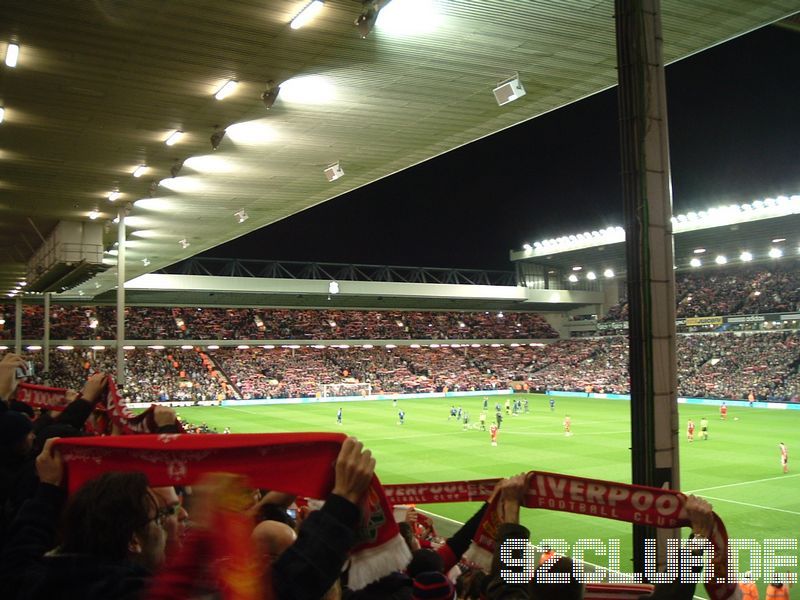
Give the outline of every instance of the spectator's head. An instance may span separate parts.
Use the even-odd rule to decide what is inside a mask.
[[[455,597],[455,591],[453,585],[445,575],[439,571],[420,572],[413,578],[412,587],[412,600],[453,600]]]
[[[406,569],[407,574],[412,578],[416,577],[418,573],[429,572],[444,572],[444,562],[441,556],[436,552],[430,549],[420,549],[412,552],[412,558]]]
[[[116,561],[128,560],[151,570],[163,563],[166,542],[165,515],[159,508],[157,496],[148,487],[146,477],[140,473],[107,473],[86,483],[73,495],[64,512],[63,519],[61,552],[66,553],[85,554],[96,557]]]
[[[189,515],[183,507],[181,499],[173,486],[168,487],[157,487],[152,489],[159,503],[159,509],[164,515],[164,521],[167,538],[167,549],[169,553],[178,550],[182,545],[182,541],[185,534]]]
[[[573,577],[573,561],[567,557],[561,557],[552,564],[549,569],[543,569],[540,567],[536,572],[530,586],[531,592],[531,598],[538,600],[582,600],[584,592],[584,586]],[[548,572],[555,573],[566,574],[569,583],[558,584],[554,583],[541,583],[538,578]]]
[[[266,563],[271,563],[276,559],[290,546],[294,543],[297,537],[295,532],[288,524],[277,521],[267,520],[259,523],[254,529],[251,536],[256,552],[259,557],[264,559]]]
[[[0,451],[5,455],[12,455],[21,456],[27,454],[31,449],[34,441],[33,426],[31,420],[25,415],[19,412],[9,410],[0,415]]]

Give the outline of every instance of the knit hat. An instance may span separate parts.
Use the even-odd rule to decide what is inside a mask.
[[[14,411],[6,411],[0,415],[0,446],[7,449],[12,448],[24,440],[27,435],[32,431],[32,423],[28,417],[21,413]]]
[[[419,573],[413,580],[412,600],[453,600],[455,593],[453,585],[445,575],[440,572],[430,572]]]

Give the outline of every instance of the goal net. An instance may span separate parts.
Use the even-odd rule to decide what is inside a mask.
[[[322,397],[370,396],[372,391],[371,384],[367,383],[339,383],[335,384],[322,384],[319,390],[321,398]]]

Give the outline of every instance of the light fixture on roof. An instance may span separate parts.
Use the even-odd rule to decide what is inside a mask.
[[[740,255],[739,257],[741,261],[745,262],[749,262],[753,260],[753,254],[747,251],[743,251]]]
[[[169,135],[165,141],[166,146],[172,146],[178,142],[184,136],[184,132],[180,130],[175,130]]]
[[[5,109],[4,107],[0,106],[0,123],[2,123],[4,121]]]
[[[786,238],[776,238],[772,240],[772,243],[780,243],[786,241]]]
[[[218,100],[222,100],[226,97],[230,95],[235,90],[238,85],[238,81],[232,79],[227,81],[215,92],[214,97]]]
[[[107,197],[109,201],[113,202],[120,198],[121,194],[118,190],[114,190],[109,193]]]
[[[324,169],[324,173],[328,181],[332,182],[340,178],[345,174],[339,162],[337,162],[330,165]]]
[[[698,258],[692,258],[690,261],[690,266],[696,268],[702,266],[702,261]]]
[[[226,131],[225,129],[220,129],[219,126],[215,126],[215,132],[211,135],[210,139],[212,150],[217,150],[223,138],[225,137]]]
[[[573,283],[575,283],[579,280],[578,279],[577,275],[573,274],[570,274],[568,278],[569,281]]]
[[[777,248],[770,248],[768,255],[771,258],[775,259],[779,258],[783,256],[783,252],[781,249]]]
[[[142,259],[142,262],[145,267],[149,266],[151,263],[151,261],[147,258],[146,257]]]
[[[495,99],[499,106],[502,106],[511,102],[525,95],[526,92],[519,79],[519,75],[517,72],[515,75],[497,84],[493,91]]]
[[[582,267],[580,266],[573,266],[572,269],[572,271],[578,271],[582,270]]]
[[[290,27],[295,30],[301,28],[309,23],[322,9],[324,5],[323,0],[314,0],[308,4],[294,17],[290,23]]]
[[[190,246],[190,243],[185,237],[178,242],[184,250]]]
[[[170,173],[172,178],[177,177],[181,170],[184,164],[184,161],[177,158],[170,169]]]
[[[603,274],[605,278],[613,278],[615,274],[613,270],[609,268],[607,269],[605,269]]]
[[[244,208],[243,208],[238,211],[237,211],[233,214],[237,217],[238,223],[244,223],[249,217]]]
[[[19,54],[20,49],[18,44],[14,42],[10,42],[7,47],[5,59],[6,66],[13,68],[17,65]]]
[[[366,38],[373,28],[376,22],[381,9],[387,2],[379,0],[363,0],[361,13],[354,22],[362,38]]]
[[[276,100],[279,94],[280,90],[280,86],[276,85],[274,81],[270,79],[267,83],[266,89],[261,95],[261,99],[266,109],[268,110],[272,107]]]
[[[133,177],[139,178],[140,177],[146,172],[147,168],[148,167],[144,164],[140,164],[132,173]]]
[[[597,276],[596,275],[593,271],[589,271],[588,273],[587,271],[586,278],[589,280],[596,280]]]
[[[695,254],[702,254],[706,252],[706,249],[704,248],[697,248],[692,252]]]
[[[88,213],[88,216],[90,220],[96,220],[99,216],[100,214],[97,208],[95,208]]]
[[[728,262],[726,257],[723,255],[717,255],[715,259],[716,264],[720,265],[724,265]]]
[[[530,251],[532,250],[532,246],[528,243],[526,243],[523,245],[523,249],[526,251]],[[537,243],[538,245],[538,242]]]

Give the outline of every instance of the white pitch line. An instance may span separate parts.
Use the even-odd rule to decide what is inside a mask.
[[[722,485],[696,489],[684,492],[684,493],[691,494],[712,490],[734,487],[775,480],[792,478],[800,476],[800,474],[794,474],[790,475],[786,475],[754,480]]]
[[[766,506],[722,498],[707,496],[704,495],[703,498],[746,506],[760,509],[780,512],[787,513],[794,515],[800,515],[800,512],[784,509]]]

